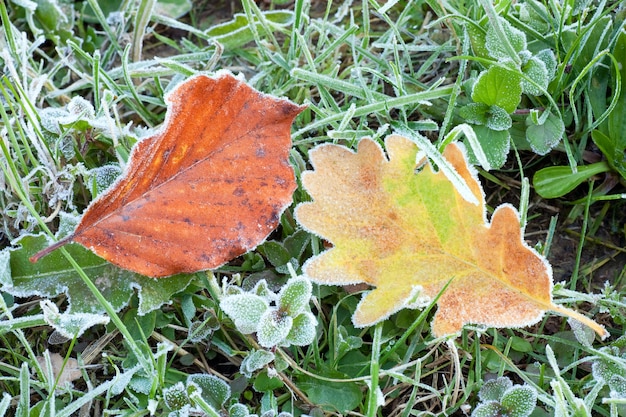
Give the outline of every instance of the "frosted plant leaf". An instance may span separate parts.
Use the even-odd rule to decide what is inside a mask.
[[[74,96],[67,105],[67,111],[69,112],[69,116],[61,119],[61,124],[69,124],[74,122],[78,120],[91,120],[95,118],[95,110],[93,106],[90,102],[79,96]]]
[[[473,125],[472,128],[479,139],[482,151],[491,169],[497,169],[503,166],[507,159],[510,148],[510,139],[511,139],[509,131],[496,131],[480,125]],[[470,161],[478,163],[478,161],[472,149],[468,147],[468,153]]]
[[[79,337],[89,328],[99,324],[108,324],[110,318],[102,314],[76,313],[68,313],[60,314],[57,306],[49,300],[43,300],[39,303],[43,313],[44,320],[58,332],[63,336],[68,338]]]
[[[526,138],[529,143],[532,150],[539,155],[544,155],[551,151],[561,140],[565,132],[565,126],[563,121],[559,116],[549,113],[543,124],[537,125],[532,122],[532,117],[530,114],[526,122],[527,127],[526,132]]]
[[[312,313],[306,312],[299,315],[293,319],[292,327],[283,344],[289,345],[304,346],[310,345],[315,340],[317,321],[315,317]]]
[[[39,111],[41,126],[46,130],[57,135],[62,135],[62,130],[58,119],[64,118],[68,118],[69,114],[65,109],[49,107]]]
[[[189,340],[193,343],[198,343],[202,341],[206,340],[211,336],[213,332],[219,328],[219,323],[215,317],[207,311],[203,316],[204,320],[200,321],[192,321],[188,331],[188,336]]]
[[[505,377],[501,377],[499,378],[487,381],[481,388],[478,393],[480,400],[484,402],[489,401],[500,401],[504,395],[507,390],[513,386],[512,382],[509,378]]]
[[[523,78],[521,84],[523,93],[535,96],[539,96],[544,94],[543,90],[547,88],[550,80],[548,71],[544,62],[536,57],[533,57],[522,66],[522,71],[526,76],[534,81],[541,89]]]
[[[247,407],[244,405],[240,403],[234,403],[228,410],[228,416],[231,417],[247,417],[250,415]]]
[[[153,383],[153,378],[149,378],[143,375],[134,375],[131,379],[129,386],[133,391],[147,395],[151,392]]]
[[[207,374],[193,374],[188,376],[187,381],[187,386],[194,384],[199,388],[203,399],[214,408],[218,410],[222,407],[231,394],[230,386],[225,382],[216,376]]]
[[[100,166],[87,171],[86,175],[86,179],[89,185],[89,190],[93,197],[100,195],[105,190],[110,187],[121,174],[122,170],[118,165],[110,164]]]
[[[142,369],[141,363],[137,365],[130,369],[126,370],[120,374],[116,375],[115,380],[112,386],[111,385],[110,393],[115,396],[116,395],[120,395],[124,390],[130,383],[135,373]]]
[[[508,412],[507,415],[511,417],[527,417],[533,412],[536,407],[537,397],[537,392],[533,387],[526,385],[522,386],[515,386],[507,390],[504,394],[500,403]]]
[[[280,412],[277,417],[293,417],[293,415],[291,413],[287,412]]]
[[[264,350],[253,350],[245,357],[240,366],[240,373],[246,377],[251,378],[254,373],[258,370],[264,369],[268,364],[275,360],[275,356],[274,353]]]
[[[464,118],[466,122],[474,124],[483,125],[487,123],[487,113],[490,107],[490,106],[484,103],[470,103],[465,106],[461,107],[459,111],[460,116]]]
[[[163,396],[166,406],[170,409],[175,411],[180,410],[185,406],[189,406],[190,402],[185,385],[181,382],[177,382],[176,384],[170,387],[163,389]]]
[[[168,353],[174,351],[176,347],[172,342],[168,341],[165,341],[157,343],[157,348],[156,352],[153,357],[157,359],[162,356],[166,356],[167,354]]]
[[[584,325],[580,322],[569,317],[567,321],[574,335],[579,343],[586,347],[591,347],[593,342],[595,339],[595,332],[590,328]]]
[[[488,28],[485,40],[485,46],[492,58],[499,60],[512,58],[505,47],[503,41],[498,36],[493,24],[490,24]],[[525,33],[515,28],[506,20],[500,17],[499,16],[498,22],[504,34],[515,51],[518,53],[527,49],[526,38]]]
[[[55,236],[58,240],[72,233],[75,229],[80,220],[80,216],[74,213],[63,212],[59,212],[59,225]]]
[[[545,66],[548,73],[548,78],[550,82],[555,76],[557,65],[557,61],[554,52],[550,49],[545,49],[538,52],[535,56],[535,58],[543,62]]]
[[[487,403],[482,403],[477,406],[472,413],[470,417],[499,417],[503,416],[502,412],[503,412],[501,405],[496,401],[491,401]]]
[[[269,309],[269,304],[265,299],[254,294],[246,293],[231,295],[224,297],[220,303],[221,309],[234,321],[235,325],[240,332],[244,334],[250,334],[256,331],[262,316]]]
[[[496,105],[494,105],[489,107],[488,115],[486,121],[486,126],[492,130],[501,131],[507,130],[511,128],[512,124],[512,120],[509,114],[503,109]]]
[[[279,293],[278,306],[280,310],[287,312],[287,314],[294,317],[304,311],[308,306],[311,298],[312,286],[309,280],[304,277],[300,277],[289,280]]]
[[[56,141],[56,147],[66,159],[73,159],[76,155],[76,151],[74,145],[74,140],[71,136],[63,135]]]
[[[533,28],[539,33],[546,33],[549,31],[550,27],[548,23],[542,16],[550,16],[545,6],[539,1],[532,0],[532,6],[529,5],[528,2],[518,3],[519,9],[519,19]]]
[[[509,70],[509,69],[494,65],[487,70],[481,72],[474,85],[472,91],[471,96],[474,102],[483,103],[489,106],[497,105],[502,108],[508,113],[514,113],[521,100],[522,91],[521,84],[521,77],[517,69]]]
[[[264,298],[269,302],[276,300],[276,295],[270,290],[267,282],[264,278],[258,281],[250,292]]]
[[[280,344],[288,335],[291,329],[293,321],[293,318],[284,312],[278,310],[270,309],[265,312],[258,323],[257,334],[258,341],[261,346],[268,348],[270,348]]]
[[[608,385],[610,389],[610,396],[613,398],[618,398],[622,399],[626,398],[626,378],[618,375],[614,375],[608,380]]]

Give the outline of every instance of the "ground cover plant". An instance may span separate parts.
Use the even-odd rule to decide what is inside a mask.
[[[625,302],[623,284],[626,268],[624,96],[626,38],[622,5],[610,2],[500,1],[282,1],[200,2],[143,0],[67,2],[1,1],[0,93],[2,245],[0,257],[0,415],[410,416],[414,415],[617,416],[626,413]],[[194,205],[210,208],[212,203],[229,208],[203,219]],[[206,81],[218,94],[191,88]],[[173,240],[184,250],[168,257]],[[118,229],[136,239],[121,241]],[[240,99],[243,89],[252,101]]]

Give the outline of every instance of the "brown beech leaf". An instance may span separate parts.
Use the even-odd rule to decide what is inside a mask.
[[[369,139],[360,140],[357,152],[335,145],[320,145],[308,154],[315,170],[303,173],[301,182],[314,200],[298,205],[295,215],[301,225],[331,242],[333,247],[307,261],[302,269],[313,281],[323,284],[343,285],[365,283],[375,287],[362,298],[353,317],[356,327],[368,326],[381,321],[403,308],[425,307],[449,284],[438,300],[438,309],[432,324],[435,337],[458,334],[466,322],[494,327],[520,327],[536,323],[549,309],[582,321],[605,337],[606,331],[587,317],[552,302],[552,272],[547,260],[524,243],[517,210],[509,204],[498,206],[488,222],[484,195],[476,173],[468,164],[464,149],[455,143],[447,146],[444,155],[452,169],[435,171],[431,166],[417,160],[418,148],[410,139],[393,134],[385,140],[388,158],[377,143]],[[462,195],[445,173],[460,177],[468,189],[469,197]]]
[[[181,84],[165,98],[169,106],[164,125],[155,135],[139,142],[133,149],[127,169],[120,179],[89,206],[72,235],[31,258],[32,262],[66,242],[77,242],[114,264],[147,276],[158,277],[215,268],[252,249],[262,242],[277,225],[281,214],[290,203],[296,186],[293,170],[288,161],[291,144],[290,128],[293,118],[305,108],[288,101],[260,93],[229,73],[221,72],[212,78],[204,75],[195,76]]]

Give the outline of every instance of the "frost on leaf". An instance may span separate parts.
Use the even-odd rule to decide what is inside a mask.
[[[550,80],[548,70],[545,63],[537,57],[533,57],[528,60],[522,68],[523,73],[535,83],[538,87],[531,83],[525,79],[523,79],[521,84],[523,92],[529,95],[540,96],[547,87]]]
[[[265,312],[258,323],[257,332],[258,341],[261,346],[268,348],[278,345],[287,337],[292,327],[293,322],[293,318],[284,311],[271,309]]]
[[[101,314],[77,313],[60,313],[57,306],[49,300],[44,300],[39,303],[43,312],[43,317],[47,324],[54,328],[60,335],[68,339],[77,338],[81,336],[87,329],[100,324],[106,325],[110,321],[109,317]]]
[[[234,322],[238,330],[245,334],[256,333],[260,345],[266,348],[277,346],[288,346],[292,344],[302,346],[312,343],[314,338],[317,321],[310,311],[309,303],[311,296],[312,286],[308,279],[301,277],[294,277],[287,282],[277,295],[270,290],[265,280],[261,280],[248,292],[240,291],[236,292],[232,290],[236,286],[228,286],[224,290],[225,295],[220,303],[220,307]]]
[[[89,190],[92,196],[95,197],[99,195],[113,184],[122,172],[121,168],[118,165],[108,164],[89,170],[87,173],[86,178]]]
[[[190,401],[188,397],[186,387],[182,382],[179,382],[174,385],[163,390],[163,396],[166,406],[172,410],[179,410],[186,406],[189,407]]]
[[[481,401],[472,413],[472,417],[495,417],[504,415],[514,417],[527,417],[536,409],[537,392],[533,387],[526,385],[513,385],[510,379],[506,377],[501,377],[494,380],[487,381],[480,390],[478,395]]]
[[[296,316],[302,312],[309,304],[311,297],[312,286],[309,280],[303,277],[299,277],[288,281],[286,285],[282,288],[279,294],[278,305],[279,309],[284,311],[291,316]]]
[[[269,307],[267,301],[258,295],[247,293],[224,297],[220,304],[223,311],[234,321],[235,325],[240,332],[244,334],[250,334],[256,331],[262,316]]]
[[[186,384],[189,388],[192,384],[200,390],[200,394],[204,401],[211,405],[214,409],[219,410],[231,395],[230,386],[225,382],[216,376],[207,374],[193,374],[188,376]]]
[[[450,282],[438,301],[438,309],[432,325],[435,337],[459,333],[465,323],[473,323],[493,327],[519,327],[536,323],[547,310],[556,310],[584,321],[604,336],[605,331],[596,324],[574,312],[553,304],[551,268],[547,261],[523,241],[518,212],[510,205],[500,205],[487,222],[484,194],[474,170],[469,166],[462,146],[454,143],[447,146],[444,156],[464,180],[479,204],[471,204],[462,197],[442,171],[436,173],[429,164],[416,173],[418,148],[411,140],[398,135],[390,135],[385,141],[389,160],[377,143],[369,139],[362,139],[356,153],[342,146],[326,144],[319,146],[310,152],[310,159],[315,170],[303,173],[302,183],[314,201],[300,204],[296,210],[296,218],[302,226],[333,243],[332,248],[308,260],[302,269],[313,282],[330,285],[369,284],[375,288],[364,296],[353,315],[353,322],[358,327],[368,326],[383,320],[411,303],[415,295],[413,289],[422,286],[420,296],[432,299]]]
[[[592,363],[592,375],[597,382],[604,384],[608,386],[613,397],[626,398],[626,370],[622,364],[626,358],[626,336],[621,336],[610,345],[600,349],[601,355]],[[615,357],[616,360],[610,359]]]
[[[310,345],[315,340],[317,321],[312,313],[303,313],[294,318],[293,323],[288,335],[286,336],[286,340],[289,344],[299,346],[305,346]]]
[[[253,350],[245,357],[240,366],[240,370],[241,374],[249,378],[252,378],[253,373],[264,368],[275,359],[274,353],[264,350]]]
[[[500,60],[512,59],[513,58],[504,44],[505,40],[500,38],[494,24],[490,24],[488,28],[485,41],[485,45],[490,55],[494,58]],[[520,53],[526,49],[526,37],[524,33],[518,29],[514,28],[508,21],[503,18],[499,17],[497,22],[500,26],[505,37],[513,48],[515,52]]]
[[[505,392],[513,386],[512,381],[507,377],[502,377],[490,380],[485,382],[481,388],[478,394],[481,401],[485,402],[490,401],[500,401],[503,396]]]
[[[296,187],[294,172],[288,161],[291,144],[290,130],[292,121],[304,108],[288,101],[260,93],[229,73],[221,72],[214,77],[194,76],[177,86],[165,99],[169,106],[164,125],[156,134],[137,143],[132,151],[127,169],[117,181],[88,207],[73,235],[31,258],[34,262],[55,248],[69,242],[79,243],[110,262],[146,276],[160,277],[215,268],[256,247],[274,230],[283,211],[292,201],[292,194]]]

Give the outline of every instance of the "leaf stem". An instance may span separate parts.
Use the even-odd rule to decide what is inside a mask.
[[[600,336],[602,340],[606,339],[609,335],[608,331],[601,325],[597,323],[591,319],[576,311],[563,307],[559,305],[553,304],[551,308],[552,311],[559,313],[563,315],[574,319],[580,322],[589,327],[593,330]]]
[[[45,248],[41,250],[29,258],[30,263],[35,263],[55,250],[71,242],[74,236],[75,235],[71,234],[57,241]]]

